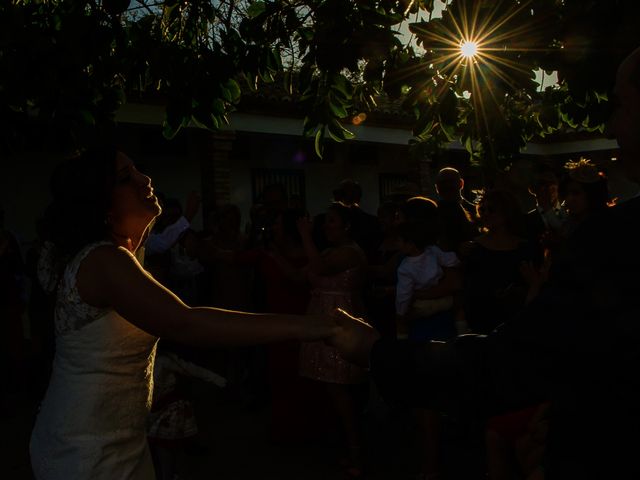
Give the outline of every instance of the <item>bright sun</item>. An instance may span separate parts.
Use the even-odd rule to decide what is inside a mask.
[[[470,41],[464,41],[460,47],[460,52],[463,57],[467,58],[471,58],[475,56],[478,52],[478,46],[476,42]]]

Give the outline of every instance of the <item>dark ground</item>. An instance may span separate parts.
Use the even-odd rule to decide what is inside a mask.
[[[212,479],[221,480],[250,479],[292,479],[329,480],[345,478],[337,460],[340,453],[338,436],[330,431],[310,441],[294,443],[273,442],[271,433],[269,404],[264,401],[253,402],[239,401],[236,396],[198,381],[192,385],[198,422],[201,433],[198,441],[206,451],[187,457],[182,479]],[[405,414],[390,412],[374,393],[363,417],[366,439],[367,479],[415,479],[417,453],[413,444],[413,432]],[[0,450],[4,474],[0,475],[3,479],[14,480],[31,479],[28,452],[28,441],[36,405],[24,395],[14,394],[6,398],[2,413],[2,444]],[[477,445],[465,440],[463,435],[450,428],[444,439],[444,469],[447,474],[443,479],[458,480],[483,479],[481,464],[481,451]]]

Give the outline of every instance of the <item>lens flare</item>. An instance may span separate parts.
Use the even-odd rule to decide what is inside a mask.
[[[526,62],[529,52],[551,52],[555,49],[543,42],[543,36],[537,32],[543,31],[548,19],[544,14],[534,14],[532,6],[536,0],[519,0],[515,2],[504,0],[486,0],[448,2],[442,18],[434,23],[420,22],[413,25],[411,31],[421,40],[425,50],[423,61],[411,64],[396,74],[399,83],[415,74],[426,78],[413,87],[408,95],[424,96],[430,107],[450,97],[451,92],[470,105],[473,112],[467,120],[467,126],[490,137],[495,123],[495,116],[501,114],[503,104],[519,95],[528,96],[529,92],[522,88],[533,75],[530,62]],[[424,75],[425,67],[430,75]],[[494,144],[489,141],[489,149]]]
[[[460,53],[463,57],[467,58],[471,58],[475,56],[478,52],[478,44],[473,41],[468,40],[461,43],[460,49]]]

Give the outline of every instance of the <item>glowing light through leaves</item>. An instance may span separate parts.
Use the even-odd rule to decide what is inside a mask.
[[[460,48],[460,53],[462,57],[467,58],[473,58],[478,52],[478,44],[473,41],[468,40],[462,42]]]
[[[451,115],[453,95],[462,103],[459,107],[470,113],[465,119],[466,128],[478,139],[485,139],[487,148],[491,149],[496,130],[505,128],[509,120],[505,114],[505,103],[513,104],[520,98],[530,99],[537,92],[538,86],[534,81],[534,68],[529,57],[531,52],[550,51],[549,43],[544,43],[543,34],[546,17],[531,10],[532,0],[457,0],[449,4],[441,19],[417,22],[410,26],[410,31],[417,36],[419,43],[424,49],[424,61],[410,66],[397,76],[411,78],[411,69],[416,69],[416,75],[424,75],[425,65],[433,76],[422,81],[414,87],[433,108],[425,112],[425,130],[420,130],[419,136],[429,135],[429,122],[426,115]]]

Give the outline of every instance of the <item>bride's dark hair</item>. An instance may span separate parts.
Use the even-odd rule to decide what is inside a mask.
[[[45,239],[54,245],[56,263],[65,263],[71,257],[88,244],[108,238],[109,228],[107,221],[107,215],[111,202],[111,195],[116,182],[116,148],[111,146],[102,147],[86,151],[80,155],[64,161],[57,167],[52,176],[50,184],[52,200],[44,215],[45,227]]]

